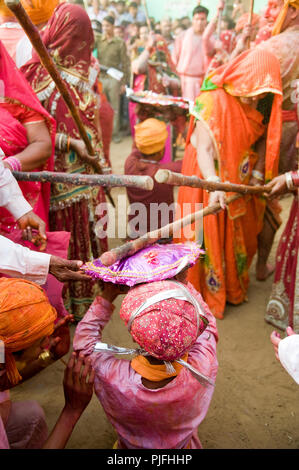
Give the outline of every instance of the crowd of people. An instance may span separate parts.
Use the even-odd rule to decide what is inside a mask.
[[[0,448],[65,448],[75,425],[92,398],[93,390],[117,434],[115,449],[201,449],[197,428],[206,416],[213,395],[218,367],[216,348],[218,337],[216,319],[224,319],[226,304],[239,305],[248,299],[249,271],[256,254],[256,280],[263,282],[274,273],[274,280],[264,320],[287,333],[285,340],[275,330],[270,337],[277,358],[299,384],[299,295],[298,234],[299,76],[299,0],[271,0],[260,14],[246,12],[240,0],[232,7],[219,0],[216,16],[209,20],[209,10],[198,1],[190,17],[153,19],[148,13],[145,1],[97,1],[21,0],[22,8],[35,25],[75,108],[95,152],[92,156],[62,94],[36,49],[34,28],[30,41],[11,9],[1,0],[0,5],[0,319]],[[199,206],[209,209],[200,234],[194,221],[187,231],[175,231],[152,246],[136,250],[127,260],[104,269],[98,259],[110,249],[106,217],[104,225],[98,207],[111,198],[107,187],[27,180],[18,183],[11,172],[57,172],[72,175],[113,174],[114,156],[110,149],[111,141],[118,145],[127,135],[132,137],[132,149],[124,164],[123,175],[147,176],[155,180],[152,191],[127,186],[129,207],[126,242],[171,223],[197,211]],[[77,323],[69,361],[64,376],[65,405],[52,431],[49,435],[43,409],[35,402],[11,402],[8,391],[66,355],[71,350],[70,323]],[[102,332],[112,315],[116,297],[126,294],[119,313],[138,348],[129,350],[102,343]],[[176,207],[173,186],[155,181],[156,172],[163,169],[214,184],[214,191],[192,186],[180,186]],[[289,218],[277,249],[276,267],[268,263],[276,232],[281,224],[279,198],[288,193],[294,196]],[[153,222],[152,207],[167,206]],[[145,212],[136,224],[136,204],[141,204]],[[133,360],[117,359],[115,354],[134,354]],[[235,195],[236,186],[247,187],[247,194]],[[177,148],[185,150],[183,160],[178,159]],[[231,186],[225,193],[221,182]]]

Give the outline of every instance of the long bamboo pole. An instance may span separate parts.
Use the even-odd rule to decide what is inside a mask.
[[[146,21],[149,29],[149,33],[150,32],[153,30],[152,27],[150,20],[149,14],[148,11],[146,0],[142,0],[142,2],[144,9],[146,17]]]
[[[89,154],[91,155],[95,155],[95,153],[85,128],[82,122],[78,111],[64,82],[56,68],[55,64],[41,38],[38,30],[27,14],[19,0],[5,0],[6,4],[14,14],[28,37],[33,47],[36,51],[40,58],[41,62],[48,72],[65,102],[69,110],[78,129],[80,135],[85,144]],[[115,205],[109,193],[106,191],[107,196],[115,207]]]
[[[260,194],[268,192],[272,191],[264,186],[252,186],[240,184],[226,183],[222,183],[210,182],[206,181],[194,176],[185,176],[181,174],[172,172],[169,170],[161,170],[156,173],[155,178],[158,183],[169,184],[175,186],[185,186],[204,189],[208,191],[217,191],[234,192],[245,195],[248,194]]]
[[[110,266],[124,257],[131,256],[141,249],[153,244],[162,238],[168,238],[186,226],[190,225],[208,215],[214,214],[222,209],[219,203],[218,203],[196,212],[154,231],[147,233],[141,237],[106,252],[101,256],[100,261],[106,266]],[[243,196],[240,195],[233,195],[226,199],[226,206]]]
[[[249,18],[248,24],[251,26],[252,26],[253,15],[254,9],[254,0],[250,0]],[[251,42],[250,38],[248,38],[247,43],[247,47],[249,50],[250,46],[250,42]]]
[[[61,183],[79,186],[81,185],[109,187],[125,187],[136,188],[151,191],[154,186],[154,181],[150,176],[120,175],[98,175],[74,174],[69,174],[65,173],[42,171],[44,172],[18,172],[12,172],[15,178],[19,181],[29,181],[47,183],[45,182],[56,183]]]

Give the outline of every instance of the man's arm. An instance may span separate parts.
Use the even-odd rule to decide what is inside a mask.
[[[0,272],[6,275],[17,278],[23,278],[41,285],[45,284],[49,272],[50,260],[51,256],[48,254],[32,251],[25,247],[14,243],[10,240],[0,235]]]
[[[18,184],[11,172],[8,168],[5,168],[2,160],[0,160],[0,207],[3,207],[9,211],[14,217],[17,220],[28,212],[33,211],[31,205],[26,201]]]
[[[60,415],[56,424],[47,440],[43,446],[43,449],[64,449],[70,437],[75,426],[85,409],[88,405],[92,397],[95,374],[92,368],[90,360],[80,355],[79,357],[73,352],[64,373],[64,384],[65,405]]]

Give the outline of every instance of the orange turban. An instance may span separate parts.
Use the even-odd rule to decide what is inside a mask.
[[[243,30],[246,25],[249,24],[249,13],[246,13],[242,15],[237,22],[235,29],[237,33],[238,33]],[[252,26],[254,26],[258,24],[260,20],[260,16],[257,14],[253,13],[252,20]]]
[[[6,370],[9,381],[14,385],[18,383],[22,378],[19,373],[12,353],[20,351],[31,346],[39,339],[52,334],[54,330],[54,322],[57,316],[56,310],[51,306],[47,297],[43,289],[36,284],[22,279],[0,278],[0,339],[4,344],[5,350]]]
[[[21,0],[21,3],[31,20],[36,26],[42,23],[46,23],[52,15],[56,7],[59,3],[59,0]],[[0,0],[0,17],[14,17],[14,15],[10,9],[6,5],[4,0]]]
[[[0,17],[14,17],[14,15],[11,10],[7,7],[4,0],[0,0]]]
[[[168,137],[167,127],[165,123],[156,119],[150,118],[140,123],[135,126],[135,140],[138,150],[142,153],[146,155],[150,155],[158,152],[164,149],[166,141]]]
[[[55,9],[59,3],[59,0],[20,0],[24,8],[31,20],[36,26],[42,23],[46,23],[50,19],[53,14]]]
[[[295,7],[293,8],[299,9],[299,0],[284,0],[284,5],[281,10],[274,25],[272,32],[272,36],[279,34],[280,34],[281,30],[282,27],[286,17],[288,10],[289,7]]]

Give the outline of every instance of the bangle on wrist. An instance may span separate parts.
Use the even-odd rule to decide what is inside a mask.
[[[293,171],[292,174],[293,185],[296,187],[299,187],[299,171]]]
[[[290,190],[293,190],[294,189],[294,185],[292,177],[292,172],[288,172],[290,173],[286,173],[286,176],[285,174],[287,188]]]
[[[252,172],[252,176],[256,179],[260,181],[264,182],[264,177],[263,173],[257,170],[253,170]]]
[[[22,166],[21,162],[18,158],[11,156],[4,160],[7,164],[11,167],[12,171],[22,171]]]

